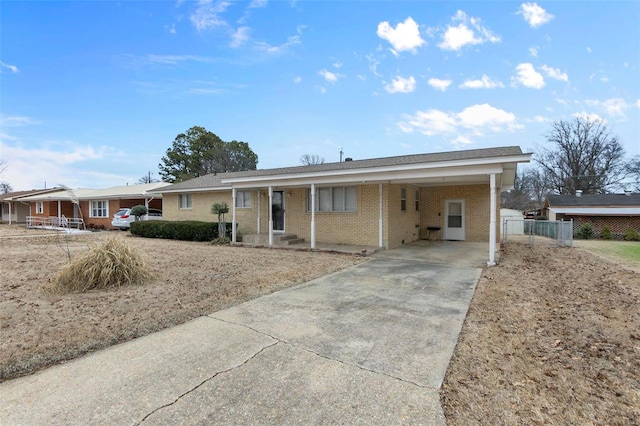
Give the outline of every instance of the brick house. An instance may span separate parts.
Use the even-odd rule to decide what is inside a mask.
[[[640,233],[640,193],[633,193],[628,191],[623,194],[583,194],[577,190],[575,195],[549,195],[545,201],[544,212],[550,220],[568,220],[573,219],[573,232],[577,232],[583,224],[589,223],[593,226],[596,236],[599,236],[604,226],[608,226],[612,232],[614,238],[622,238],[625,232],[633,228]]]
[[[46,219],[51,219],[53,223],[58,223],[62,217],[76,221],[81,221],[88,228],[111,228],[111,221],[113,216],[119,209],[132,207],[136,205],[145,205],[149,208],[162,209],[162,196],[151,192],[169,184],[161,182],[147,184],[120,186],[103,189],[80,189],[70,190],[59,188],[52,192],[22,197],[18,199],[23,203],[30,203],[30,216],[35,222],[39,223]]]
[[[518,146],[414,155],[282,168],[211,174],[163,187],[156,191],[163,195],[163,215],[165,220],[217,220],[210,212],[213,202],[226,202],[231,208],[226,220],[234,223],[233,242],[242,234],[243,241],[273,245],[283,238],[306,239],[314,249],[317,243],[364,245],[390,249],[427,236],[449,240],[489,242],[489,263],[493,263],[499,225],[497,219],[500,200],[499,193],[512,187],[518,163],[529,162],[532,154],[523,154]]]
[[[30,214],[30,206],[28,202],[20,201],[23,197],[54,192],[59,190],[59,188],[52,188],[46,189],[20,191],[16,191],[5,194],[0,194],[0,222],[7,223],[10,225],[14,223],[25,223],[27,218]]]

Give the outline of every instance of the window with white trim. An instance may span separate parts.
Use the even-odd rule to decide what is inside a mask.
[[[90,206],[90,217],[95,218],[104,218],[109,216],[108,207],[108,200],[97,200],[95,201],[91,201]]]
[[[420,192],[419,190],[415,190],[415,210],[418,211],[420,210],[419,206],[420,202]]]
[[[191,209],[192,207],[192,194],[179,194],[179,208],[182,209]]]
[[[238,208],[251,208],[252,206],[252,193],[249,191],[239,191],[237,192],[236,193],[236,203],[235,207]]]
[[[324,188],[316,188],[315,201],[315,210],[318,212],[353,212],[357,211],[357,194],[356,187],[326,187]],[[307,191],[307,211],[311,211],[311,192],[309,188]]]
[[[407,210],[406,201],[406,188],[401,188],[400,198],[401,202],[401,209],[402,211],[406,211]]]
[[[43,202],[36,202],[36,214],[43,214],[44,209],[43,208]]]

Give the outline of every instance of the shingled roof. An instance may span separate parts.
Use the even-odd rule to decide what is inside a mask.
[[[551,195],[546,198],[550,208],[559,207],[617,207],[640,206],[640,193],[631,193],[630,195],[622,194],[584,194],[580,196],[572,195]]]
[[[374,169],[379,167],[398,166],[415,164],[444,163],[455,161],[474,160],[505,157],[518,156],[523,154],[519,146],[504,147],[434,153],[408,155],[328,163],[314,165],[298,166],[279,168],[210,174],[178,183],[158,190],[156,192],[171,192],[183,190],[214,189],[222,190],[231,188],[230,184],[222,183],[223,180],[236,178],[262,176],[277,176],[301,173],[312,173],[360,169]]]

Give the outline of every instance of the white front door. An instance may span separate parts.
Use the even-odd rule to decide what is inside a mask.
[[[454,240],[465,241],[465,200],[446,200],[445,217],[446,222],[445,227],[445,240]]]

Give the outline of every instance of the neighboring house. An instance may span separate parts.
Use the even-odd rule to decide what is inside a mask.
[[[27,218],[30,214],[30,206],[28,202],[19,201],[21,197],[33,195],[44,194],[59,190],[59,188],[53,188],[47,189],[21,191],[16,191],[5,194],[0,194],[0,222],[11,224],[16,223],[25,223]]]
[[[549,220],[573,220],[573,226],[574,234],[585,223],[590,223],[593,227],[596,235],[599,236],[604,226],[608,226],[616,238],[620,238],[627,231],[632,228],[640,232],[640,193],[610,194],[583,194],[577,190],[575,195],[551,195],[547,197],[544,207],[545,212]]]
[[[46,219],[52,218],[55,223],[59,223],[59,219],[63,217],[78,222],[82,222],[88,228],[111,228],[111,221],[114,214],[121,208],[128,208],[137,205],[144,205],[150,208],[162,209],[162,196],[151,192],[169,184],[163,182],[155,183],[121,186],[102,189],[58,189],[53,192],[22,197],[18,200],[30,204],[30,216],[36,223],[40,223]]]
[[[430,233],[430,239],[439,238],[450,240],[489,242],[490,263],[494,262],[495,244],[500,225],[498,218],[500,191],[513,187],[517,163],[530,162],[531,154],[523,154],[518,146],[507,147],[413,155],[282,168],[211,174],[165,187],[157,191],[163,195],[163,215],[165,220],[217,220],[209,211],[214,202],[227,202],[231,208],[226,220],[235,223],[234,242],[242,235],[243,241],[273,245],[282,235],[308,240],[313,248],[319,243],[362,245],[393,248],[426,236],[427,228],[439,228]]]

